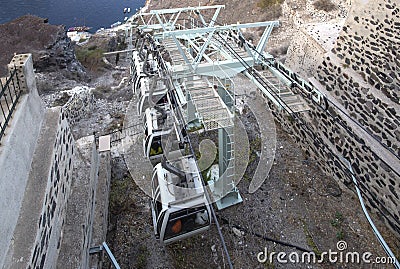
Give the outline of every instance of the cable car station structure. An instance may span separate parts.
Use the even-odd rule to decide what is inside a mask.
[[[164,243],[170,243],[204,230],[209,226],[213,211],[209,203],[214,202],[219,210],[240,203],[242,199],[235,184],[235,139],[234,128],[235,86],[232,78],[239,73],[243,73],[279,108],[291,113],[295,113],[309,109],[301,95],[311,98],[322,105],[325,97],[310,84],[298,77],[264,50],[273,28],[279,25],[278,21],[225,25],[217,25],[218,14],[224,6],[216,5],[150,11],[149,13],[139,13],[130,18],[127,22],[126,32],[131,60],[131,80],[134,92],[139,98],[137,110],[143,121],[145,136],[143,143],[144,154],[154,165],[152,181],[152,206],[153,222],[156,236]],[[207,131],[218,130],[219,178],[208,182],[211,193],[209,197],[194,157],[194,152],[187,134],[187,129],[193,126]],[[257,45],[245,40],[242,29],[263,27],[264,31]],[[181,186],[188,189],[182,197],[182,190],[176,191]],[[291,90],[295,87],[299,89],[296,93]],[[203,183],[199,188],[198,180]],[[196,194],[190,199],[190,193]],[[188,144],[191,151],[187,151]]]

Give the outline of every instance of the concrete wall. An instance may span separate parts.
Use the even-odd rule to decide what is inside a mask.
[[[13,240],[7,252],[7,261],[4,266],[6,268],[54,268],[54,264],[57,259],[62,236],[61,231],[65,218],[65,214],[66,202],[69,196],[71,179],[71,173],[73,169],[72,163],[74,151],[74,141],[67,122],[59,107],[46,110],[45,118],[36,145],[20,210],[15,213],[19,214],[18,221],[13,233]]]
[[[325,57],[326,53],[332,50],[336,43],[337,39],[341,32],[345,19],[336,19],[323,23],[312,23],[300,25],[295,33],[288,49],[287,56],[285,64],[290,67],[295,72],[306,78],[316,75],[315,72],[321,64]]]
[[[27,182],[36,143],[38,137],[44,114],[44,109],[35,84],[31,79],[33,72],[32,55],[17,55],[12,62],[12,67],[16,67],[21,78],[21,85],[24,89],[24,93],[16,107],[14,114],[9,126],[6,130],[6,134],[2,139],[0,147],[0,216],[1,221],[0,238],[0,268],[2,268],[5,261],[7,250],[13,241],[13,233],[16,226]],[[30,86],[28,88],[27,81]]]
[[[81,139],[77,141],[77,146],[78,156],[75,160],[75,169],[73,173],[73,178],[72,189],[70,198],[68,202],[67,214],[65,226],[63,232],[65,235],[61,245],[60,257],[57,263],[57,268],[88,268],[89,251],[91,234],[91,229],[93,221],[93,212],[95,192],[95,188],[97,183],[98,157],[94,137],[90,136]]]
[[[16,54],[8,65],[8,69],[11,70],[16,69],[17,71],[18,76],[21,88],[24,93],[29,93],[37,89],[36,84],[35,75],[33,71],[33,66],[32,55],[30,54],[18,54],[17,56]]]
[[[98,246],[102,244],[106,239],[108,228],[108,217],[109,195],[111,179],[111,153],[108,151],[100,153],[99,164],[99,169],[95,203],[95,208],[93,228],[92,232],[91,241],[91,246]],[[97,269],[102,268],[103,262],[103,257],[102,252],[96,255],[92,255],[90,262],[90,268]]]
[[[321,63],[326,52],[326,51],[317,41],[312,38],[307,34],[306,30],[299,28],[296,34],[294,39],[292,40],[287,52],[288,56],[286,59],[285,64],[291,68],[295,72],[307,77],[311,76],[315,70]]]
[[[400,226],[394,222],[400,219],[400,162],[398,158],[400,150],[399,92],[400,88],[398,68],[400,64],[398,56],[400,29],[400,13],[399,6],[395,1],[387,0],[370,1],[362,0],[353,2],[353,7],[334,46],[324,54],[321,64],[302,73],[302,75],[312,74],[317,77],[311,80],[334,103],[353,119],[361,125],[361,128],[332,105],[326,111],[310,102],[311,111],[301,114],[312,131],[308,134],[287,117],[277,112],[277,116],[303,146],[304,150],[319,161],[320,165],[326,172],[335,176],[344,182],[348,182],[348,177],[341,171],[343,166],[328,149],[332,149],[335,154],[343,155],[350,161],[359,179],[369,190],[366,195],[369,201],[369,207],[380,214],[385,214],[390,219],[386,223],[400,236]],[[288,63],[294,69],[299,66],[298,60],[302,53],[299,49]],[[310,33],[305,39],[315,39]]]
[[[89,268],[89,248],[105,240],[108,221],[108,196],[110,180],[110,152],[102,153],[100,175],[99,180],[99,154],[94,136],[84,139],[76,145],[70,129],[69,121],[78,121],[89,112],[93,103],[92,94],[88,91],[74,95],[65,106],[45,110],[37,91],[31,55],[16,55],[9,67],[17,69],[24,94],[21,98],[9,127],[0,147],[0,204],[2,208],[0,212],[0,246],[4,251],[0,252],[0,268]],[[91,240],[93,232],[96,240]]]

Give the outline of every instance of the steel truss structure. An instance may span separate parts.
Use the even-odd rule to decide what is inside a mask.
[[[235,154],[232,109],[235,102],[234,84],[231,78],[241,72],[248,76],[273,103],[281,108],[295,113],[309,109],[300,96],[291,90],[295,85],[308,95],[313,96],[317,102],[322,102],[324,96],[305,81],[293,76],[291,71],[275,60],[273,56],[264,51],[268,40],[274,27],[279,26],[279,21],[273,21],[225,25],[217,25],[216,21],[223,5],[154,10],[147,13],[137,13],[127,21],[128,48],[133,48],[133,35],[136,35],[135,45],[150,36],[161,54],[168,54],[168,74],[171,78],[178,96],[186,96],[187,105],[180,108],[184,108],[182,114],[187,116],[189,120],[197,119],[206,130],[219,129],[219,157],[220,179],[211,185],[219,210],[242,201],[235,184],[235,174],[234,159]],[[250,28],[265,28],[257,46],[245,39],[243,30]],[[256,66],[267,67],[267,72],[261,71]],[[144,40],[139,47],[143,49]]]

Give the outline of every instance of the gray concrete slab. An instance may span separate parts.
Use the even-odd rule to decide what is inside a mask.
[[[100,153],[99,160],[99,164],[98,179],[96,189],[95,201],[94,202],[95,206],[94,211],[92,232],[91,239],[91,247],[99,246],[106,241],[107,232],[108,224],[108,218],[109,196],[111,176],[111,154],[109,151],[107,152]],[[102,264],[101,258],[97,255],[91,255],[90,260],[90,268],[101,268]]]
[[[4,264],[7,251],[12,240],[14,230],[17,223],[29,172],[31,167],[31,163],[43,118],[44,112],[44,108],[35,88],[30,94],[21,96],[20,100],[18,104],[4,136],[3,136],[0,147],[0,208],[0,218],[2,221],[2,229],[0,229],[0,248],[4,250],[0,252],[0,268]]]

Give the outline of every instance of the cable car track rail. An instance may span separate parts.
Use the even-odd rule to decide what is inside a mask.
[[[270,68],[274,68],[282,75],[286,77],[286,79],[290,81],[291,85],[287,85],[294,88],[293,84],[297,86],[301,91],[302,96],[312,100],[318,107],[326,111],[330,117],[350,134],[353,138],[357,137],[351,129],[338,120],[336,116],[332,115],[327,108],[331,105],[360,128],[366,133],[374,140],[387,150],[389,153],[399,160],[400,160],[400,155],[396,154],[392,149],[385,144],[380,141],[369,131],[356,120],[343,110],[336,104],[328,98],[317,89],[311,84],[303,79],[298,75],[286,67],[280,62],[273,58],[266,58],[266,55],[257,50],[255,46],[242,37],[242,40],[236,40],[241,43],[244,39],[246,46],[251,49],[256,57],[261,58],[263,64]],[[396,173],[396,175],[400,176],[400,174],[396,171],[381,158],[378,156],[381,161],[385,163],[389,167],[391,167],[392,171]],[[222,25],[215,20],[211,18],[211,22],[221,26]],[[323,97],[325,104],[321,105],[322,100],[318,100]],[[223,41],[228,45],[234,50],[229,43]],[[223,39],[223,37],[218,33],[219,37]],[[241,58],[239,54],[235,54]],[[208,25],[202,24],[206,27]],[[197,18],[191,17],[195,19]]]

